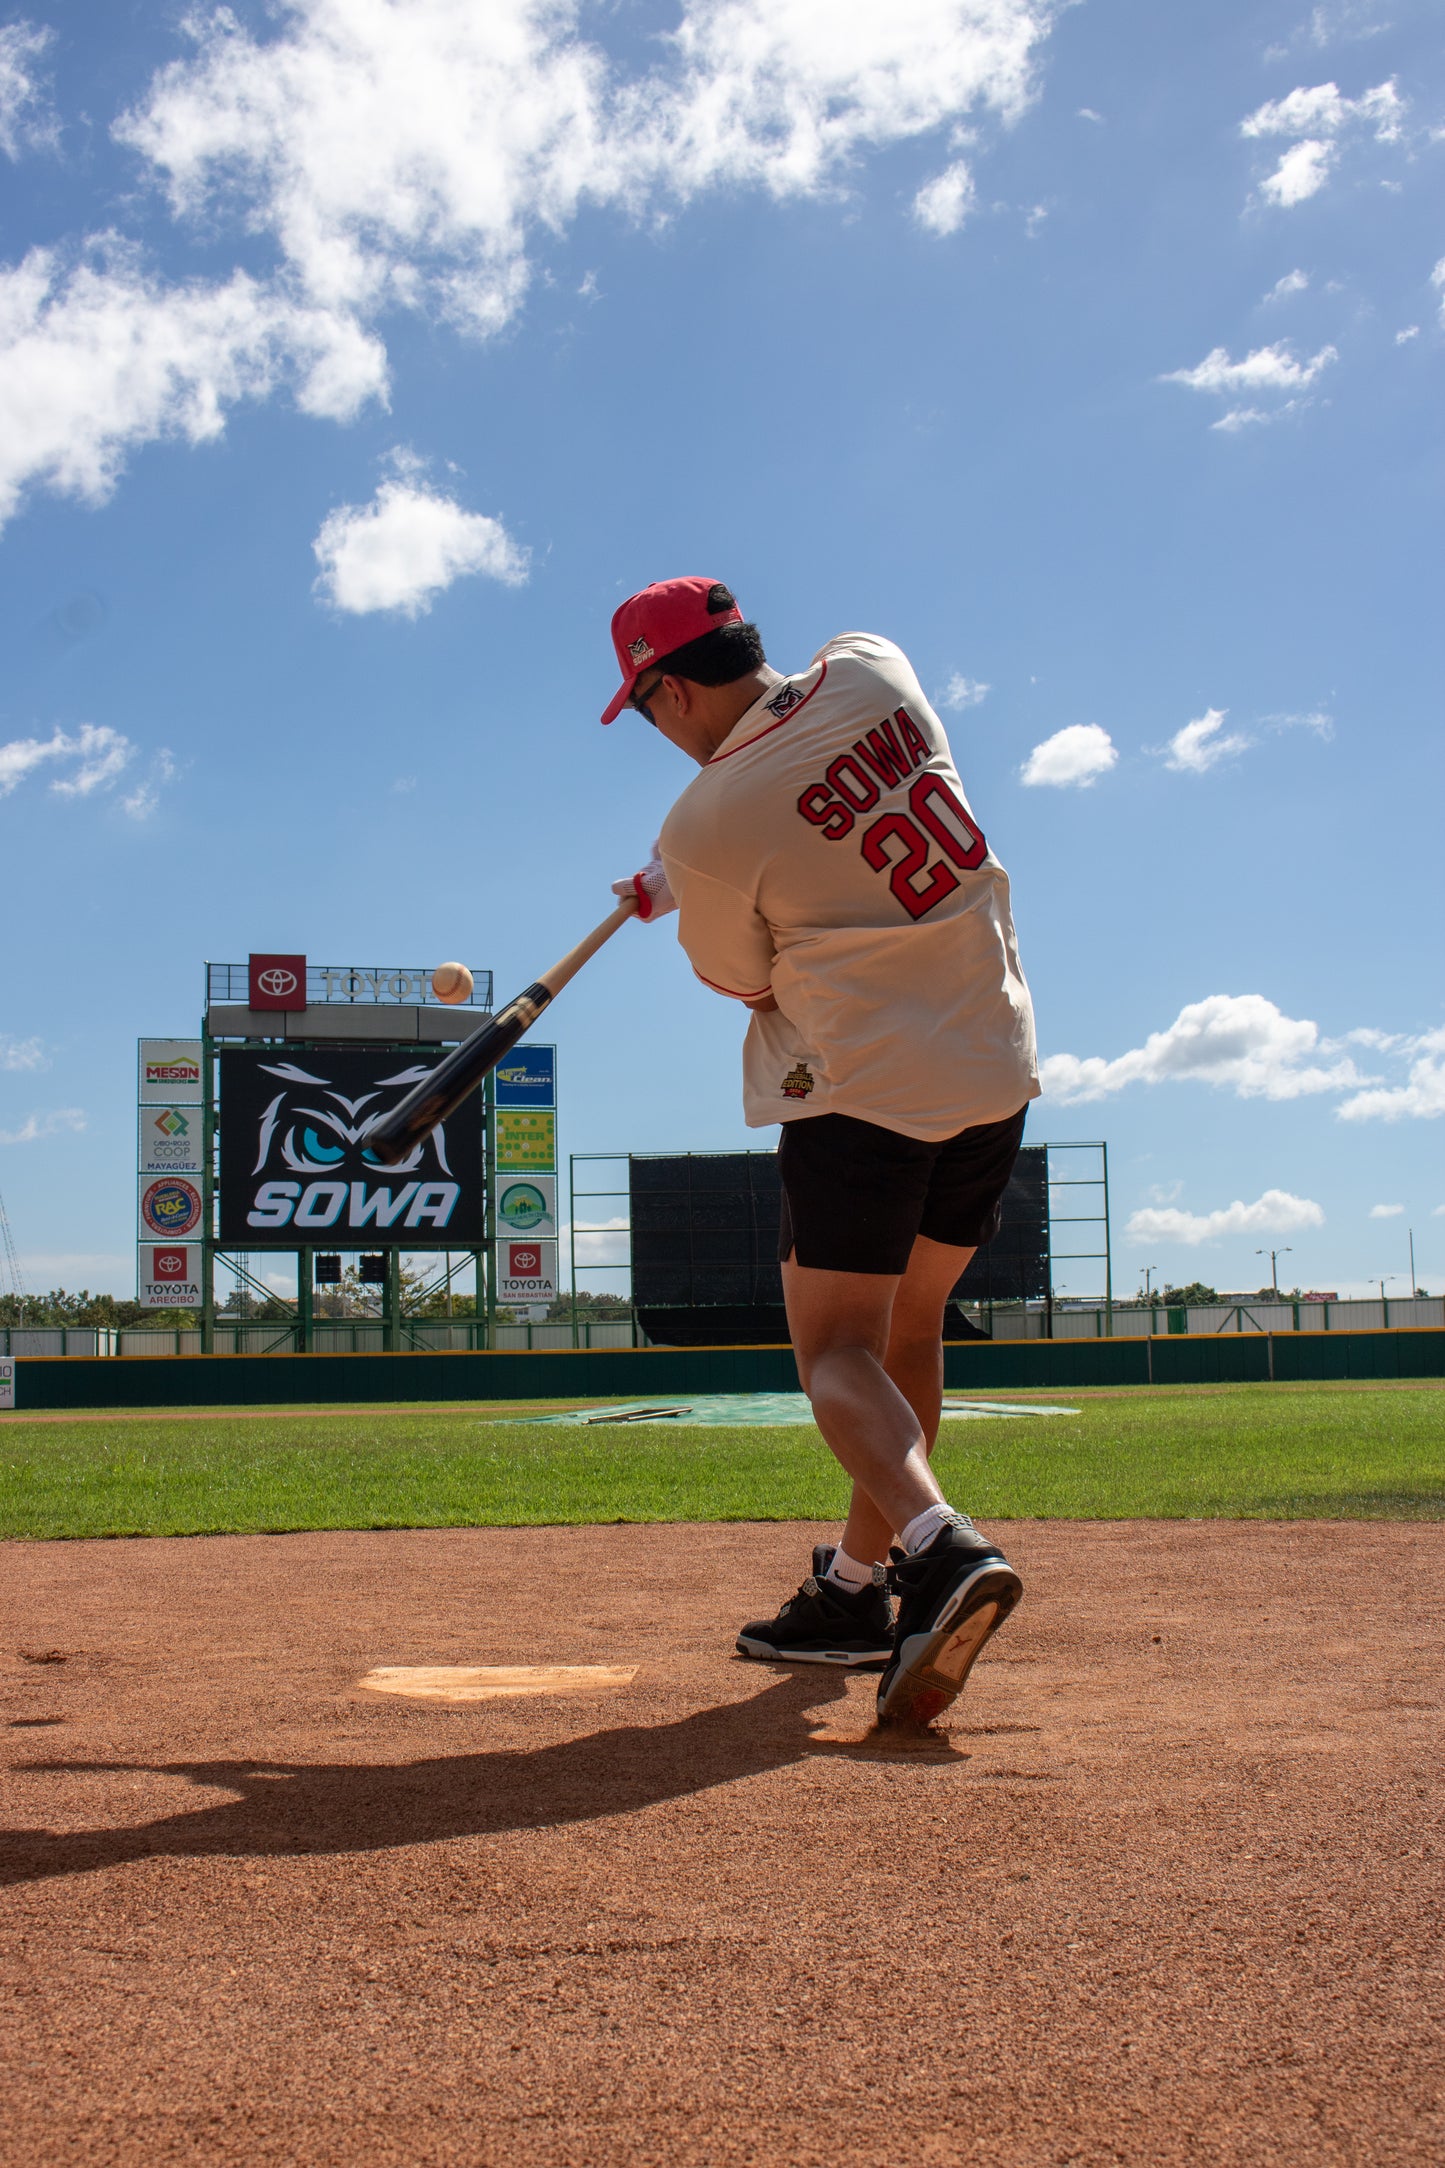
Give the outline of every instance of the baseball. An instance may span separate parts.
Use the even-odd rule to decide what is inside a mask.
[[[434,996],[443,1003],[454,1004],[466,1001],[473,991],[473,975],[464,964],[452,961],[441,964],[432,974],[431,985]]]

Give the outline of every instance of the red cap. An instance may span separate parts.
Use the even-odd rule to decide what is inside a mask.
[[[638,678],[659,659],[725,624],[743,621],[742,613],[727,586],[708,577],[687,577],[657,582],[629,598],[614,614],[611,625],[612,638],[624,681],[600,719],[609,725],[628,702]]]

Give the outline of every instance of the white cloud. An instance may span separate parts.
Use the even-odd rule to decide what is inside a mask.
[[[1307,289],[1310,283],[1309,274],[1301,269],[1297,268],[1281,276],[1263,298],[1267,302],[1286,298]]]
[[[1251,740],[1241,733],[1221,733],[1227,711],[1210,708],[1200,717],[1189,722],[1173,735],[1164,749],[1167,767],[1177,772],[1203,774],[1224,759],[1236,755],[1249,747]]]
[[[1445,1204],[1433,1208],[1431,1216],[1440,1217],[1445,1217]]]
[[[527,553],[516,545],[499,520],[468,511],[418,480],[418,464],[410,454],[393,455],[402,470],[402,477],[382,482],[370,506],[342,506],[326,518],[312,546],[321,569],[315,588],[340,610],[353,614],[395,610],[413,618],[429,610],[433,599],[460,577],[480,573],[510,585],[522,584],[527,577]]]
[[[896,6],[838,8],[835,0],[683,0],[675,31],[642,43],[646,64],[629,68],[580,36],[570,0],[291,0],[253,31],[229,6],[183,18],[192,53],[160,70],[114,131],[213,247],[229,221],[275,260],[260,275],[166,287],[116,250],[68,271],[46,250],[0,276],[0,520],[30,486],[101,499],[137,445],[171,435],[196,443],[219,434],[230,406],[290,389],[304,412],[345,420],[386,391],[386,354],[372,326],[389,309],[424,310],[484,337],[517,314],[532,276],[532,252],[589,208],[657,219],[706,191],[756,187],[778,200],[837,191],[863,157],[952,126],[1012,123],[1032,98],[1034,57],[1057,13],[1052,0],[903,0]],[[920,193],[918,215],[949,231],[967,210],[967,172],[955,164]]]
[[[153,439],[178,436],[197,444],[222,434],[227,408],[242,399],[265,398],[290,381],[298,406],[310,413],[344,420],[385,391],[385,356],[380,344],[340,315],[289,301],[238,270],[224,285],[165,286],[148,275],[134,252],[113,243],[66,270],[52,250],[35,249],[17,266],[0,270],[0,525],[16,511],[26,488],[38,485],[97,504],[111,492],[130,450]]]
[[[11,1035],[0,1033],[0,1070],[15,1072],[37,1070],[47,1066],[42,1042],[37,1036],[19,1040]]]
[[[196,59],[164,69],[118,132],[165,174],[175,209],[190,213],[237,189],[257,225],[271,231],[306,293],[328,307],[372,307],[385,292],[410,305],[454,271],[471,286],[467,305],[484,325],[510,317],[526,284],[529,231],[564,226],[587,200],[633,208],[719,186],[761,186],[777,198],[819,191],[867,149],[923,135],[982,107],[1010,121],[1029,101],[1033,50],[1052,24],[1047,0],[911,0],[892,8],[839,8],[827,0],[686,0],[662,64],[628,79],[576,33],[574,10],[547,0],[420,0],[343,9],[321,0],[296,0],[279,35],[259,41],[228,10],[195,27]]]
[[[1275,732],[1293,729],[1306,729],[1327,743],[1333,739],[1335,733],[1334,718],[1325,711],[1315,710],[1304,712],[1289,712],[1270,714],[1263,719],[1266,725]]]
[[[169,748],[160,747],[153,757],[147,774],[137,786],[121,800],[122,808],[130,818],[140,821],[148,819],[158,807],[161,790],[173,780],[178,771],[177,764]]]
[[[1333,5],[1316,5],[1302,34],[1318,48],[1343,39],[1364,39],[1379,35],[1390,27],[1372,0],[1335,0]]]
[[[114,783],[136,751],[130,740],[109,726],[85,724],[73,735],[56,728],[49,739],[16,739],[0,746],[0,798],[10,795],[33,770],[52,762],[76,762],[71,773],[52,779],[51,790],[64,796],[85,797]]]
[[[1131,1239],[1196,1246],[1230,1236],[1294,1232],[1324,1224],[1325,1214],[1317,1203],[1278,1189],[1268,1189],[1251,1204],[1238,1200],[1202,1216],[1177,1208],[1144,1208],[1133,1213],[1125,1230]]]
[[[1376,1204],[1370,1208],[1368,1216],[1374,1220],[1384,1220],[1404,1215],[1404,1204]]]
[[[1027,786],[1088,787],[1116,765],[1119,756],[1107,731],[1095,724],[1067,726],[1033,748],[1020,772],[1020,780]]]
[[[1414,1055],[1407,1082],[1400,1086],[1362,1089],[1337,1109],[1339,1119],[1353,1121],[1380,1120],[1392,1121],[1407,1117],[1429,1119],[1445,1115],[1445,1029],[1438,1029],[1405,1043],[1405,1052]]]
[[[913,210],[916,221],[933,233],[943,237],[960,229],[974,204],[975,188],[971,173],[965,161],[956,161],[926,184],[914,197]]]
[[[1339,157],[1339,138],[1372,127],[1377,142],[1392,144],[1401,140],[1405,107],[1392,78],[1353,100],[1343,96],[1334,82],[1295,89],[1282,98],[1261,105],[1241,123],[1240,132],[1245,138],[1292,137],[1299,139],[1281,158],[1275,170],[1260,183],[1260,195],[1281,208],[1290,208],[1313,197],[1322,188]]]
[[[1240,362],[1233,361],[1224,347],[1216,347],[1193,369],[1180,369],[1161,376],[1160,380],[1207,393],[1232,394],[1242,391],[1274,391],[1297,392],[1310,386],[1330,363],[1338,358],[1336,348],[1326,345],[1308,361],[1298,361],[1287,342],[1278,342],[1249,352]]]
[[[1419,325],[1411,325],[1396,332],[1394,336],[1394,343],[1398,346],[1406,344],[1419,336],[1420,330]]]
[[[26,149],[52,146],[57,139],[57,131],[36,63],[40,61],[52,43],[52,30],[20,20],[0,27],[0,151],[16,161]]]
[[[65,740],[62,733],[55,734],[79,763],[72,774],[54,779],[50,787],[57,794],[74,797],[86,797],[111,785],[131,761],[135,749],[130,740],[110,726],[86,724],[73,740]]]
[[[1342,95],[1334,83],[1297,88],[1282,98],[1262,104],[1239,125],[1244,137],[1337,135],[1353,124],[1373,124],[1378,141],[1398,141],[1405,107],[1392,78],[1352,100]]]
[[[951,710],[960,711],[982,703],[991,688],[987,682],[972,680],[960,673],[953,673],[941,697],[941,704]]]
[[[1335,147],[1330,143],[1315,139],[1307,139],[1298,143],[1282,155],[1275,170],[1260,182],[1260,192],[1269,201],[1283,208],[1291,208],[1311,198],[1323,188],[1337,155]]]
[[[1210,425],[1213,430],[1234,433],[1251,426],[1273,423],[1309,403],[1300,396],[1338,356],[1334,346],[1325,346],[1307,361],[1298,359],[1287,342],[1278,342],[1250,351],[1241,361],[1232,360],[1226,347],[1216,347],[1196,366],[1163,374],[1158,380],[1209,394],[1229,396],[1244,392],[1281,395],[1271,408],[1251,404],[1232,407]]]
[[[1077,109],[1077,116],[1094,123],[1104,126],[1104,117],[1096,110],[1087,106]]]
[[[1086,1103],[1110,1097],[1130,1085],[1193,1081],[1232,1091],[1239,1097],[1287,1101],[1303,1096],[1353,1088],[1374,1081],[1361,1076],[1349,1056],[1337,1056],[1325,1067],[1312,1057],[1325,1052],[1316,1023],[1286,1017],[1275,1004],[1259,994],[1235,996],[1219,994],[1185,1007],[1166,1031],[1151,1033],[1144,1045],[1111,1059],[1057,1054],[1041,1063],[1040,1073],[1047,1095],[1061,1103]]]
[[[1441,292],[1440,311],[1441,322],[1445,325],[1445,257],[1442,257],[1434,266],[1431,276],[1431,283]]]
[[[86,1117],[83,1110],[76,1108],[62,1108],[40,1114],[33,1114],[25,1118],[20,1128],[13,1131],[0,1130],[0,1144],[11,1145],[40,1141],[58,1134],[80,1132],[86,1128]]]

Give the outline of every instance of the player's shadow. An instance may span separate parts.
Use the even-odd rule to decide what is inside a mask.
[[[94,1828],[55,1835],[34,1831],[0,1831],[0,1886],[110,1867],[149,1857],[268,1856],[357,1853],[477,1835],[550,1827],[634,1811],[797,1762],[819,1752],[874,1758],[889,1751],[876,1740],[814,1742],[806,1713],[846,1693],[844,1676],[823,1670],[815,1676],[786,1675],[747,1700],[710,1707],[669,1724],[620,1726],[533,1749],[495,1750],[398,1763],[289,1764],[248,1760],[152,1764],[70,1761],[31,1762],[30,1770],[164,1774],[240,1795],[125,1828]],[[940,1740],[932,1751],[952,1758]]]

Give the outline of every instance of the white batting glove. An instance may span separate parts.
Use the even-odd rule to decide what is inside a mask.
[[[611,884],[612,892],[620,897],[635,896],[637,904],[637,917],[648,921],[677,909],[677,901],[671,890],[655,842],[650,863],[635,874]]]

